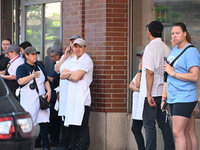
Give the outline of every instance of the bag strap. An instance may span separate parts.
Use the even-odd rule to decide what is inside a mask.
[[[39,91],[35,78],[33,78],[33,81],[36,87],[36,90],[39,96]]]
[[[33,78],[33,83],[35,84],[36,88],[36,90],[39,96],[39,91],[35,78]],[[30,68],[25,62],[25,65],[30,72],[31,72],[30,69]]]
[[[178,58],[189,48],[191,47],[195,47],[192,45],[187,46],[175,59],[169,64],[172,66],[173,66],[173,65]]]

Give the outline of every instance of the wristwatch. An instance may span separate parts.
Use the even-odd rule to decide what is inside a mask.
[[[137,72],[140,73],[143,71],[139,69],[138,70]]]

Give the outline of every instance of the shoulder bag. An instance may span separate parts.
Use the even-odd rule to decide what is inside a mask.
[[[50,108],[52,106],[50,102],[47,101],[47,98],[42,97],[44,96],[39,95],[39,91],[35,78],[32,80],[34,81],[36,90],[39,96],[40,108],[42,110],[44,110]]]
[[[192,45],[187,46],[175,59],[170,63],[170,66],[174,66],[173,65],[178,58],[189,48],[191,47],[195,47]],[[167,72],[164,72],[164,82],[167,82],[167,78],[168,74]]]

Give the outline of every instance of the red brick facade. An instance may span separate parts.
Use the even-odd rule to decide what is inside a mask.
[[[69,42],[69,38],[74,34],[79,34],[87,41],[88,53],[93,60],[94,64],[94,78],[93,82],[91,86],[92,100],[92,110],[99,112],[127,112],[127,105],[128,73],[128,57],[129,59],[128,46],[128,0],[63,0],[63,46],[66,47]]]

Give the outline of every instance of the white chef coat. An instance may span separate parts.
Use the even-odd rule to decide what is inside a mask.
[[[69,81],[68,89],[67,102],[67,106],[65,116],[65,120],[64,124],[65,126],[74,125],[80,126],[82,122],[83,117],[85,110],[85,106],[90,106],[91,104],[91,100],[90,87],[89,87],[92,81],[93,73],[93,64],[92,60],[88,54],[84,53],[78,60],[76,56],[75,55],[75,59],[71,60],[67,67],[68,70],[73,71],[79,70],[83,70],[86,72],[83,77],[83,79],[76,82]]]

